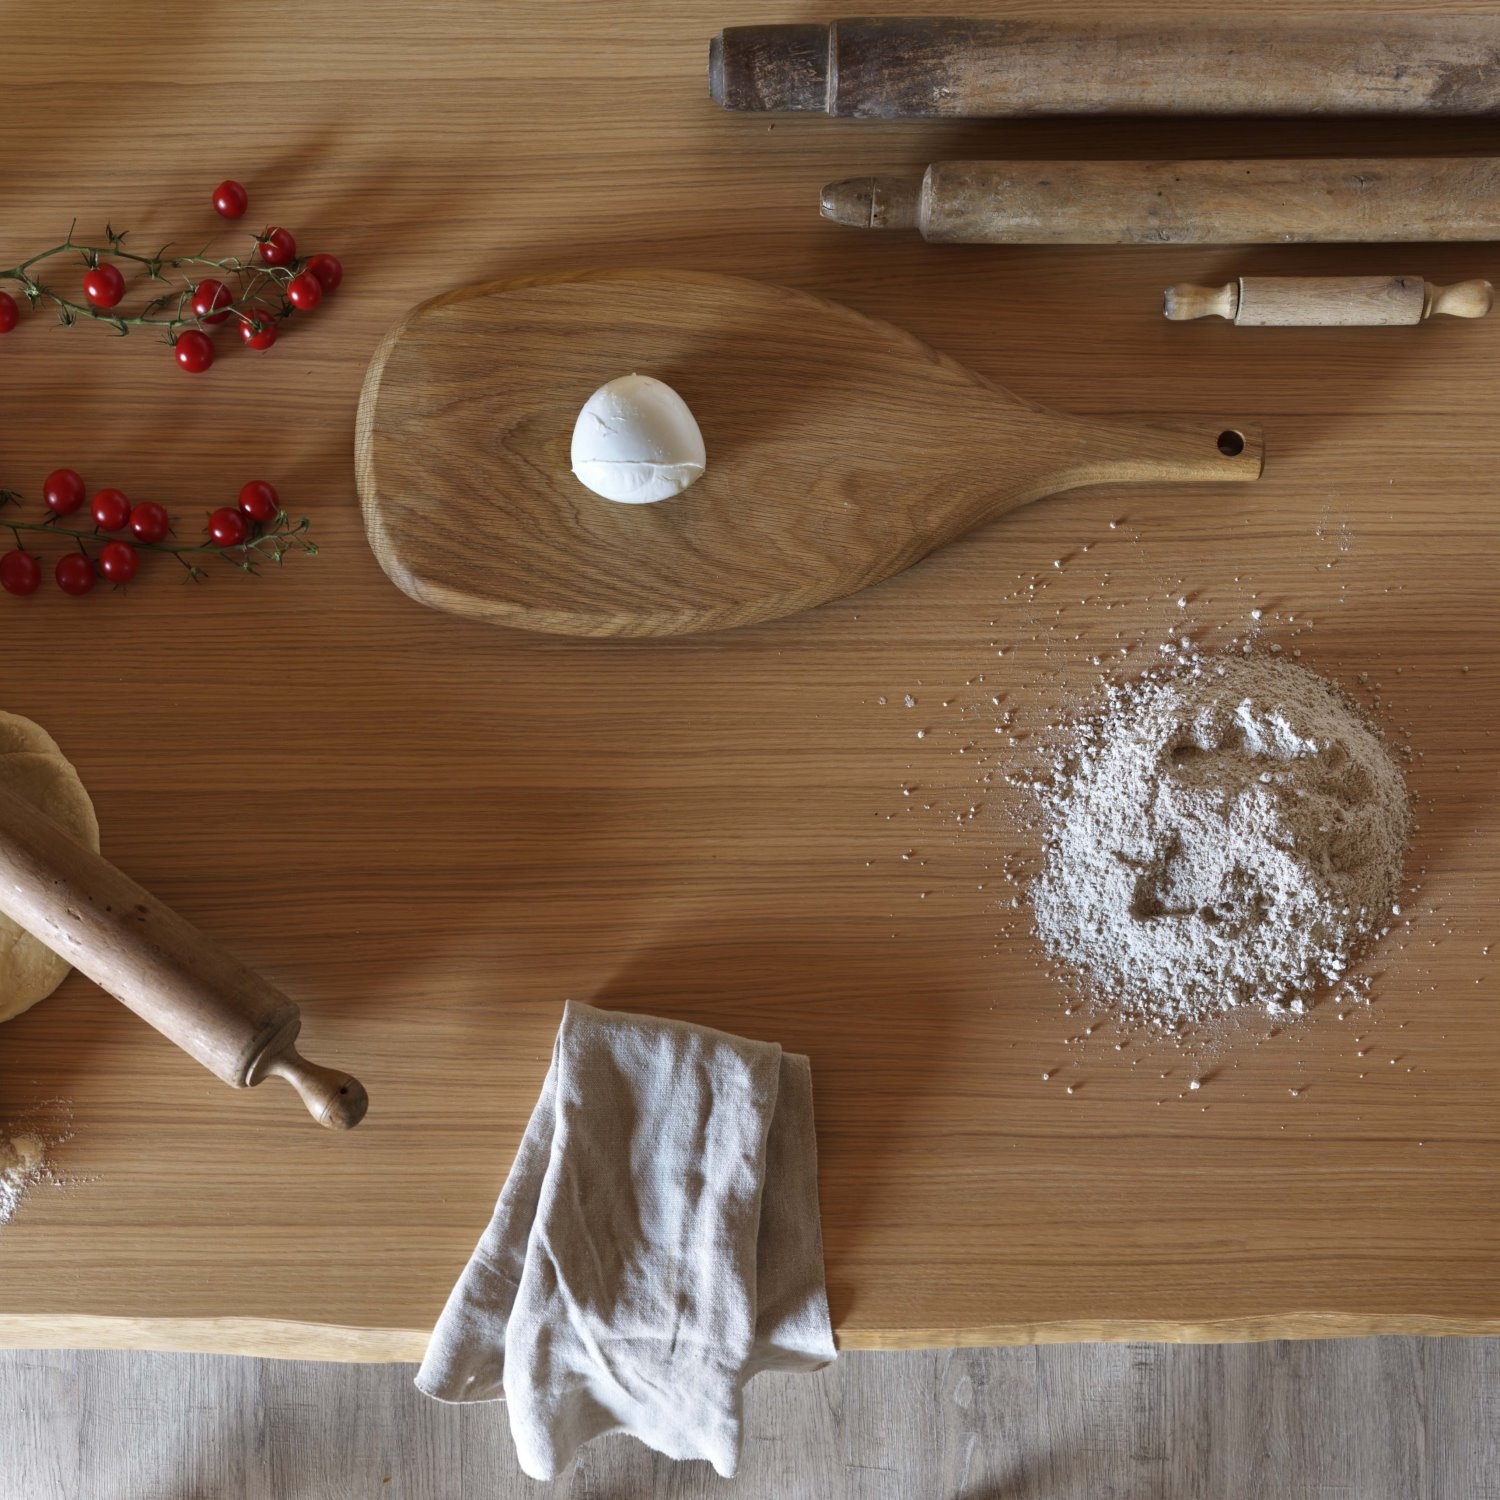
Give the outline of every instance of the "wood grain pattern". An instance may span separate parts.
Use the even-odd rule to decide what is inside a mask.
[[[917,229],[929,242],[955,244],[1257,244],[1500,240],[1500,159],[1478,157],[1334,158],[1296,156],[1282,159],[1025,161],[1021,160],[938,161],[928,166],[920,181],[863,177],[831,182],[820,191],[821,213],[836,223],[867,229]]]
[[[386,1493],[407,1500],[515,1500],[563,1495],[572,1500],[703,1500],[1101,1500],[1331,1500],[1498,1500],[1500,1464],[1500,1341],[1385,1339],[1200,1348],[1129,1344],[851,1354],[812,1376],[758,1378],[746,1389],[744,1450],[735,1480],[721,1480],[706,1463],[672,1463],[624,1435],[590,1442],[565,1477],[546,1485],[520,1472],[502,1408],[435,1403],[414,1391],[411,1365],[378,1367],[200,1356],[43,1351],[0,1353],[0,1428],[9,1434],[4,1475],[24,1500],[138,1500],[144,1496],[212,1500],[363,1500]]]
[[[1500,1332],[1500,1075],[1495,912],[1500,909],[1500,644],[1492,627],[1500,565],[1500,358],[1491,323],[1277,333],[1161,319],[1161,287],[1247,275],[1397,274],[1413,262],[1380,248],[955,248],[838,231],[811,208],[818,185],[857,170],[905,177],[934,159],[1287,154],[1306,147],[1305,123],[1049,121],[987,128],[732,115],[703,97],[703,43],[727,19],[721,6],[557,4],[315,6],[274,27],[243,6],[163,0],[152,24],[89,0],[59,49],[53,14],[9,16],[0,180],[5,264],[79,224],[237,247],[207,196],[230,173],[249,185],[252,223],[281,222],[347,264],[341,291],[263,357],[231,350],[195,381],[148,339],[29,322],[0,342],[3,482],[31,496],[56,463],[173,506],[187,530],[252,476],[272,479],[324,549],[272,576],[188,585],[149,563],[129,592],[0,600],[8,647],[4,704],[52,730],[97,802],[106,855],[299,1002],[308,1050],[358,1074],[377,1108],[342,1138],[231,1090],[79,979],[0,1032],[3,1117],[68,1099],[75,1137],[56,1152],[72,1188],[33,1194],[0,1234],[0,1307],[8,1342],[127,1328],[141,1342],[204,1341],[222,1317],[342,1328],[341,1349],[423,1337],[479,1235],[542,1079],[564,996],[701,1020],[812,1055],[832,1311],[845,1347],[1071,1332],[1346,1333],[1397,1326]],[[1248,413],[1267,429],[1267,472],[1255,486],[1085,491],[1022,510],[856,598],[784,621],[680,641],[582,641],[504,631],[418,607],[387,582],[364,542],[351,468],[355,402],[378,341],[419,300],[449,287],[577,267],[703,268],[802,288],[887,320],[1031,403],[1110,420]],[[1409,926],[1375,955],[1377,1003],[1345,1021],[1322,1009],[1294,1029],[1230,1034],[1202,1091],[1184,1088],[1197,1057],[1066,1014],[1067,992],[1043,973],[999,867],[1035,856],[1035,835],[1009,821],[1027,743],[993,730],[1036,732],[1114,659],[1133,670],[1168,633],[1227,644],[1259,607],[1267,636],[1382,701],[1375,713],[1411,746],[1420,810]],[[1500,121],[1411,119],[1397,127],[1323,119],[1320,153],[1500,151]],[[1431,245],[1419,269],[1440,284],[1494,274],[1485,247]],[[1246,12],[1271,32],[1295,12],[1265,0]],[[1187,26],[1209,12],[1184,0],[1164,13]]]
[[[356,430],[356,474],[367,531],[380,566],[405,593],[437,608],[522,629],[583,636],[680,634],[781,618],[879,582],[978,525],[1060,490],[1101,483],[1246,482],[1261,473],[1261,436],[1244,421],[1145,426],[1073,418],[1025,404],[895,328],[819,298],[742,278],[644,271],[598,271],[461,289],[422,305],[381,343],[365,381]],[[652,374],[683,394],[709,444],[707,473],[685,493],[665,503],[627,506],[599,500],[572,475],[567,450],[578,411],[596,388],[624,373]]]
[[[709,55],[710,93],[724,107],[744,111],[814,111],[861,118],[1005,117],[1078,113],[1203,115],[1458,114],[1500,111],[1500,30],[1488,16],[1437,15],[1363,19],[1359,25],[1309,16],[1278,26],[1273,43],[1255,18],[1205,14],[1190,26],[1133,17],[1087,22],[1009,15],[989,17],[862,17],[823,24],[732,26],[715,38]]]

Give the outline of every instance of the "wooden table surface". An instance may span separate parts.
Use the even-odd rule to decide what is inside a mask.
[[[0,483],[35,495],[58,463],[195,517],[259,475],[310,517],[323,554],[256,581],[224,574],[195,589],[153,563],[127,593],[3,599],[6,708],[40,719],[74,759],[96,799],[109,856],[300,999],[309,1053],[361,1075],[373,1106],[353,1136],[323,1134],[279,1084],[237,1095],[80,979],[3,1030],[0,1114],[68,1109],[67,1190],[32,1192],[0,1237],[0,1339],[413,1359],[487,1217],[542,1077],[564,997],[700,1020],[807,1051],[814,1062],[828,1284],[846,1347],[1081,1338],[1237,1338],[1391,1330],[1500,1332],[1500,918],[1500,661],[1494,625],[1500,539],[1499,319],[1388,330],[1257,331],[1160,318],[1163,286],[1242,273],[1410,273],[1445,282],[1500,271],[1485,247],[1014,249],[944,247],[824,226],[815,209],[822,182],[946,157],[1500,151],[1500,122],[876,124],[724,115],[704,97],[706,41],[726,21],[808,17],[798,6],[337,3],[291,12],[166,0],[150,10],[95,4],[13,10],[0,101],[0,264],[79,229],[235,244],[207,207],[220,177],[247,182],[250,226],[279,221],[346,262],[344,289],[266,355],[229,351],[206,377],[186,378],[151,339],[33,321],[0,342]],[[1079,412],[1263,422],[1269,460],[1259,485],[1075,492],[1022,511],[873,591],[796,619],[711,637],[641,644],[532,638],[428,613],[385,581],[362,540],[350,464],[356,392],[376,341],[412,302],[460,282],[589,264],[697,267],[785,281],[896,322],[1028,399]],[[1280,1032],[1255,1019],[1197,1051],[1151,1040],[1079,1011],[1039,963],[1015,889],[1037,850],[1011,785],[1045,722],[1110,669],[1134,670],[1172,636],[1225,644],[1256,607],[1269,640],[1378,697],[1422,796],[1407,920],[1374,957],[1370,1007],[1324,1007]],[[1216,11],[1197,0],[1164,11],[1188,26]],[[1270,37],[1289,12],[1261,4]]]

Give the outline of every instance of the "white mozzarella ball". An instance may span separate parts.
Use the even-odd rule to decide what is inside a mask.
[[[701,476],[706,466],[705,444],[699,426],[683,398],[667,384],[648,376],[632,374],[612,380],[593,393],[580,411],[572,434],[571,455],[572,472],[588,489],[607,499],[624,503],[653,503],[678,495]]]

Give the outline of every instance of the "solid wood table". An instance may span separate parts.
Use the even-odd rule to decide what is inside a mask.
[[[33,1191],[0,1235],[0,1340],[413,1359],[491,1209],[544,1072],[563,997],[700,1020],[807,1051],[814,1062],[828,1284],[846,1347],[1091,1338],[1199,1339],[1500,1329],[1500,798],[1498,321],[1298,331],[1165,322],[1162,288],[1247,274],[1410,274],[1445,283],[1500,270],[1485,247],[968,249],[844,231],[818,219],[821,184],[962,157],[1500,151],[1500,121],[1193,122],[876,123],[724,114],[705,97],[707,40],[738,16],[707,4],[416,6],[373,0],[288,13],[167,0],[149,13],[95,4],[11,15],[0,109],[0,265],[107,221],[145,247],[280,224],[346,263],[344,288],[264,355],[229,348],[206,376],[186,377],[152,338],[32,319],[0,342],[0,482],[29,497],[57,464],[170,506],[187,532],[251,476],[272,479],[324,549],[257,580],[222,572],[196,588],[155,558],[128,591],[0,599],[7,653],[3,704],[53,731],[96,797],[107,855],[302,1002],[308,1052],[358,1073],[373,1099],[367,1123],[345,1138],[319,1131],[279,1084],[235,1094],[78,978],[0,1033],[0,1114],[71,1120],[63,1191]],[[583,642],[518,635],[423,610],[388,584],[363,543],[350,462],[356,394],[378,338],[415,300],[463,282],[588,264],[709,268],[802,286],[894,322],[1029,399],[1077,412],[1264,423],[1268,466],[1259,485],[1075,492],[1007,518],[865,595],[761,628],[661,643]],[[1020,789],[1042,727],[1110,670],[1138,670],[1171,637],[1223,646],[1260,610],[1265,637],[1361,690],[1410,755],[1420,819],[1403,922],[1373,957],[1369,1007],[1322,1005],[1295,1026],[1251,1018],[1199,1048],[1153,1040],[1079,1009],[1039,961],[1020,887],[1037,854]],[[252,208],[238,229],[214,220],[208,194],[227,175],[248,184]],[[775,3],[754,19],[806,18]]]

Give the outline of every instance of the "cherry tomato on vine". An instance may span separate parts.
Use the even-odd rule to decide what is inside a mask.
[[[234,300],[228,287],[222,282],[212,277],[201,282],[194,288],[191,301],[192,313],[202,322],[209,325],[222,324],[228,316],[227,310]]]
[[[91,502],[91,512],[95,525],[104,532],[122,531],[129,522],[131,507],[127,496],[119,489],[107,488],[96,493]]]
[[[83,479],[76,471],[66,468],[61,468],[48,474],[43,482],[42,491],[43,502],[47,509],[59,516],[70,514],[79,509],[87,496]]]
[[[19,322],[19,306],[15,299],[7,293],[0,291],[0,334],[7,333],[13,330]]]
[[[138,555],[134,547],[123,541],[115,540],[107,543],[100,551],[97,564],[99,574],[112,583],[127,583],[136,576],[139,564]]]
[[[248,321],[240,323],[241,338],[247,347],[256,350],[264,350],[270,348],[276,341],[279,331],[275,318],[263,310],[252,312]]]
[[[239,492],[238,509],[255,522],[266,524],[274,521],[280,509],[278,491],[266,481],[255,480],[246,483]]]
[[[94,586],[96,578],[94,565],[91,559],[81,552],[70,552],[60,557],[55,568],[55,578],[58,585],[66,594],[80,596],[90,591]]]
[[[324,293],[323,285],[317,276],[308,271],[304,271],[290,281],[286,289],[287,298],[297,310],[306,313],[315,309],[323,299]]]
[[[102,263],[87,272],[83,282],[85,294],[91,304],[102,309],[114,308],[124,296],[125,287],[124,278],[117,267],[109,263]]]
[[[220,183],[213,193],[213,205],[217,213],[227,219],[239,219],[246,211],[248,204],[248,195],[246,189],[237,181],[230,179]]]
[[[154,502],[140,502],[131,509],[128,528],[139,541],[147,543],[161,542],[168,534],[170,529],[170,517],[165,508]]]
[[[336,290],[342,281],[343,269],[341,262],[335,256],[319,253],[309,258],[304,269],[318,279],[325,293],[330,293]]]
[[[215,355],[214,346],[208,335],[198,330],[187,330],[178,336],[174,347],[176,362],[187,372],[197,374],[205,371],[213,364]]]
[[[249,538],[249,524],[244,513],[237,509],[225,506],[216,510],[209,516],[208,527],[210,539],[215,546],[225,548],[240,545]]]
[[[270,227],[257,240],[260,257],[263,263],[269,266],[278,267],[290,264],[296,257],[296,244],[293,235],[282,227]]]
[[[0,557],[0,587],[12,595],[22,596],[34,593],[40,584],[41,576],[40,564],[34,555],[23,550],[13,550]]]

